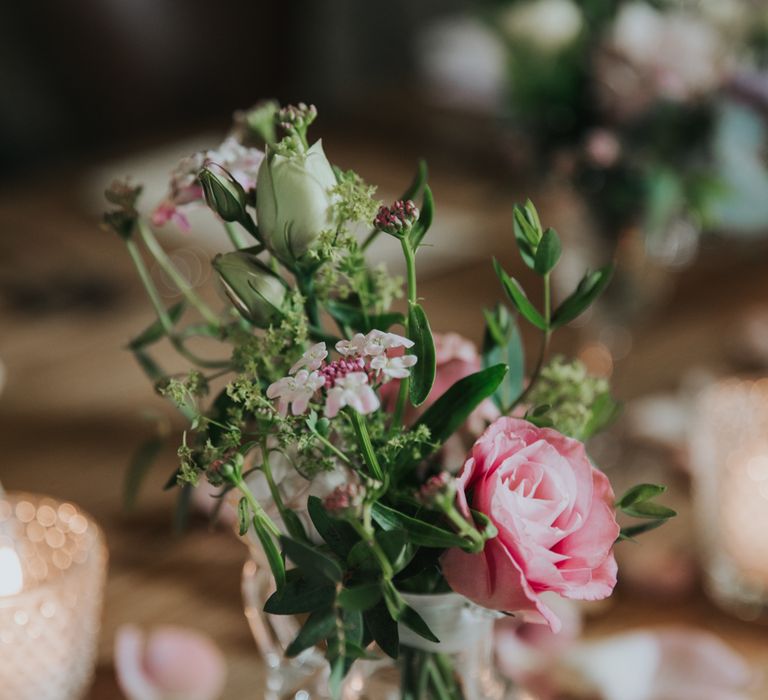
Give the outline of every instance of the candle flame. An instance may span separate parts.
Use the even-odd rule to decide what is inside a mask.
[[[0,596],[10,596],[19,593],[23,587],[23,574],[20,560],[15,550],[9,547],[0,547]]]

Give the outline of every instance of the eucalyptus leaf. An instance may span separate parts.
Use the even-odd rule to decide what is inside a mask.
[[[308,578],[324,578],[336,582],[341,582],[343,575],[343,571],[337,562],[312,546],[285,536],[281,536],[280,540],[286,555],[303,573]]]
[[[290,658],[294,657],[303,651],[314,646],[335,632],[336,626],[336,616],[333,609],[326,609],[312,612],[304,624],[296,637],[288,646],[285,651],[286,656]]]
[[[390,614],[384,601],[380,601],[377,605],[364,613],[364,620],[374,640],[382,650],[393,659],[397,659],[399,654],[399,635],[397,623]]]
[[[418,303],[410,306],[408,318],[408,325],[410,338],[414,343],[414,350],[418,361],[411,371],[411,379],[409,385],[411,403],[415,406],[419,406],[427,399],[434,383],[436,372],[436,354],[434,340],[425,311]]]
[[[461,426],[476,407],[485,399],[492,395],[503,381],[508,369],[505,364],[498,364],[470,375],[456,382],[429,407],[416,423],[414,427],[424,426],[430,431],[430,443],[433,450],[441,445]]]
[[[303,577],[297,568],[287,572],[286,581],[282,591],[273,593],[265,603],[264,610],[268,614],[290,615],[307,613],[319,609],[324,608],[332,604],[336,595],[336,588],[334,584],[324,580],[314,580]]]
[[[372,582],[363,584],[349,588],[344,588],[338,593],[336,601],[339,606],[345,609],[351,610],[364,611],[368,610],[378,603],[381,598],[381,588],[379,582]]]
[[[325,510],[320,499],[311,495],[308,499],[308,512],[313,524],[322,538],[335,554],[341,557],[346,558],[352,548],[360,539],[352,526],[345,522],[331,517]]]
[[[499,304],[494,312],[484,310],[486,322],[486,330],[484,338],[482,361],[485,368],[502,363],[509,368],[505,379],[493,395],[493,401],[503,413],[510,406],[521,393],[523,389],[525,374],[525,359],[523,343],[516,320],[509,312],[505,305]]]
[[[634,486],[629,489],[620,497],[616,503],[617,508],[623,508],[632,506],[639,503],[651,500],[662,494],[667,490],[666,486],[657,484],[642,483]]]
[[[557,263],[562,253],[562,247],[558,235],[554,229],[548,228],[544,233],[536,251],[534,266],[535,271],[540,275],[544,275],[550,273]]]
[[[552,327],[556,328],[566,324],[578,317],[592,304],[605,288],[611,279],[614,265],[610,264],[594,272],[588,274],[583,278],[574,292],[563,301],[553,313],[551,323]]]
[[[461,547],[466,544],[464,539],[457,534],[429,524],[386,506],[377,501],[372,507],[372,515],[375,522],[384,529],[389,530],[401,529],[407,532],[409,540],[414,544],[422,546],[440,548]]]
[[[644,533],[658,528],[665,524],[666,519],[662,519],[658,520],[652,520],[639,524],[621,528],[620,534],[618,540],[631,540],[635,537]]]
[[[496,274],[501,282],[505,292],[510,300],[523,317],[540,330],[547,330],[547,325],[545,319],[530,301],[518,282],[507,274],[496,259],[494,258],[493,263]]]

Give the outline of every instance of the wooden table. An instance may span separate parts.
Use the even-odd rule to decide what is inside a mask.
[[[92,217],[82,210],[74,184],[56,180],[13,191],[0,201],[0,354],[9,369],[8,385],[0,400],[0,476],[6,488],[39,491],[79,503],[94,515],[106,531],[111,557],[97,677],[90,697],[95,700],[119,697],[111,664],[114,631],[122,623],[187,625],[208,632],[224,650],[230,671],[225,699],[260,698],[261,668],[241,608],[239,585],[245,548],[227,532],[209,530],[205,522],[197,520],[183,537],[171,534],[172,497],[159,488],[175,459],[171,450],[162,457],[166,469],[155,470],[143,489],[137,508],[128,514],[120,508],[124,468],[147,427],[140,410],[168,411],[151,391],[122,344],[151,318],[119,240],[98,230]],[[673,386],[684,368],[698,362],[719,368],[726,360],[722,332],[732,322],[734,308],[745,299],[766,302],[767,257],[737,251],[729,256],[731,267],[707,256],[699,268],[683,275],[670,307],[636,333],[633,353],[615,368],[616,387],[622,398]],[[643,599],[620,590],[611,605],[611,614],[592,619],[587,633],[596,635],[655,623],[688,623],[713,630],[763,668],[768,668],[768,629],[736,621],[717,611],[699,593],[680,603]],[[469,257],[463,266],[425,278],[420,286],[434,329],[459,331],[477,340],[483,327],[478,305],[489,305],[498,298],[498,286],[487,263]],[[507,229],[509,193],[490,187],[475,189],[476,199],[466,194],[460,177],[435,179],[438,197],[462,197],[479,225],[494,226],[503,258],[512,264],[511,235]],[[405,165],[394,164],[384,177],[392,182],[407,180]],[[347,166],[366,161],[365,153],[349,154]],[[577,336],[566,332],[563,344],[573,346]]]

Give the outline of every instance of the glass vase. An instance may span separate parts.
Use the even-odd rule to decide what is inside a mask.
[[[427,641],[401,625],[399,629],[401,652],[397,662],[386,656],[373,644],[369,650],[375,660],[357,661],[346,678],[341,700],[515,700],[520,697],[510,682],[500,677],[494,665],[494,641],[493,630],[496,614],[478,607],[454,593],[428,595],[403,593],[406,602],[418,612],[440,640],[439,644]],[[265,665],[265,700],[309,700],[331,698],[328,686],[329,669],[321,649],[310,648],[294,659],[287,658],[283,652],[299,631],[301,624],[295,617],[265,614],[263,610],[264,603],[274,590],[271,572],[259,549],[254,547],[244,566],[242,584],[246,616]]]

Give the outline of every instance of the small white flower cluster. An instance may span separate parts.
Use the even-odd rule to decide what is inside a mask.
[[[307,350],[291,368],[288,375],[269,385],[266,397],[278,401],[278,412],[283,416],[287,415],[289,408],[293,415],[300,415],[306,412],[312,399],[319,390],[325,389],[324,415],[329,418],[335,417],[342,408],[348,406],[361,414],[366,415],[378,409],[381,401],[375,391],[376,387],[393,379],[403,379],[409,376],[410,370],[417,362],[416,356],[398,353],[413,346],[413,341],[399,335],[378,330],[373,330],[367,334],[358,333],[350,340],[340,340],[335,347],[341,358],[327,363],[328,351],[324,342],[318,343]]]

